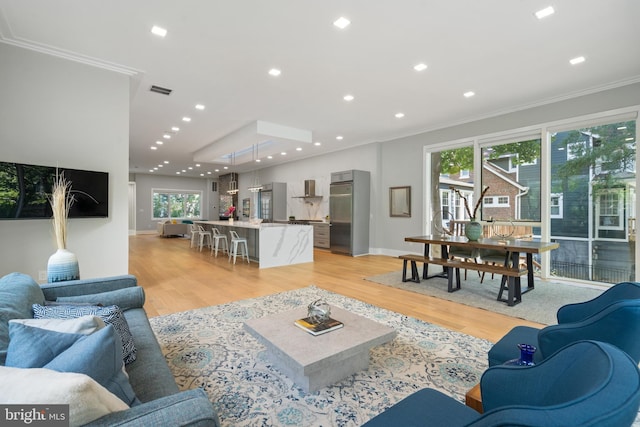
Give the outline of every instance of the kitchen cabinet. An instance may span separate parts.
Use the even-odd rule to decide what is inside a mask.
[[[312,223],[314,230],[314,247],[330,249],[330,225],[327,223]]]

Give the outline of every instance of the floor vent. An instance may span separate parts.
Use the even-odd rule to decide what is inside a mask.
[[[154,92],[165,95],[170,95],[172,91],[171,89],[160,87],[161,86],[152,85],[150,89],[151,92]]]

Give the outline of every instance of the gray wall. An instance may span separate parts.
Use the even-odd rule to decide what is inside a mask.
[[[203,198],[202,203],[203,208],[202,217],[206,219],[212,218],[217,219],[218,193],[211,192],[211,180],[207,179],[195,178],[163,176],[148,174],[135,174],[132,179],[136,182],[136,228],[137,232],[155,231],[158,221],[152,219],[152,189],[189,190],[203,191]]]
[[[410,137],[402,138],[382,143],[381,156],[380,182],[381,190],[399,184],[412,186],[412,196],[413,214],[411,218],[391,218],[383,212],[379,213],[380,223],[374,244],[388,254],[397,254],[408,251],[421,252],[421,245],[405,243],[401,237],[424,234],[427,220],[424,207],[425,183],[423,172],[423,148],[431,145],[530,126],[548,123],[626,107],[636,107],[640,105],[640,82],[625,86],[554,103],[455,126],[421,133]],[[386,204],[382,203],[377,208],[384,208]]]
[[[119,74],[0,43],[0,160],[6,161],[109,172],[109,217],[105,219],[69,219],[68,248],[78,256],[81,277],[95,277],[128,273],[127,195],[129,136],[129,78]],[[38,280],[39,272],[46,271],[47,259],[56,249],[50,220],[2,220],[0,224],[1,246],[0,275],[16,271],[26,273]]]

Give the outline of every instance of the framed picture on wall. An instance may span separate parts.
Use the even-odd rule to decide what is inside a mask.
[[[411,186],[403,186],[401,187],[390,187],[390,217],[411,217]]]

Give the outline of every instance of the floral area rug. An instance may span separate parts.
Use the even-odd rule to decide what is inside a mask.
[[[491,343],[317,288],[311,286],[302,289],[149,319],[180,389],[202,388],[207,392],[224,426],[359,426],[410,394],[424,387],[435,388],[463,402],[465,393],[478,382],[487,365],[487,354]],[[370,368],[314,393],[306,394],[272,365],[265,355],[265,349],[242,327],[245,320],[308,305],[321,297],[330,305],[350,311],[394,328],[399,333],[394,340],[370,350]]]

